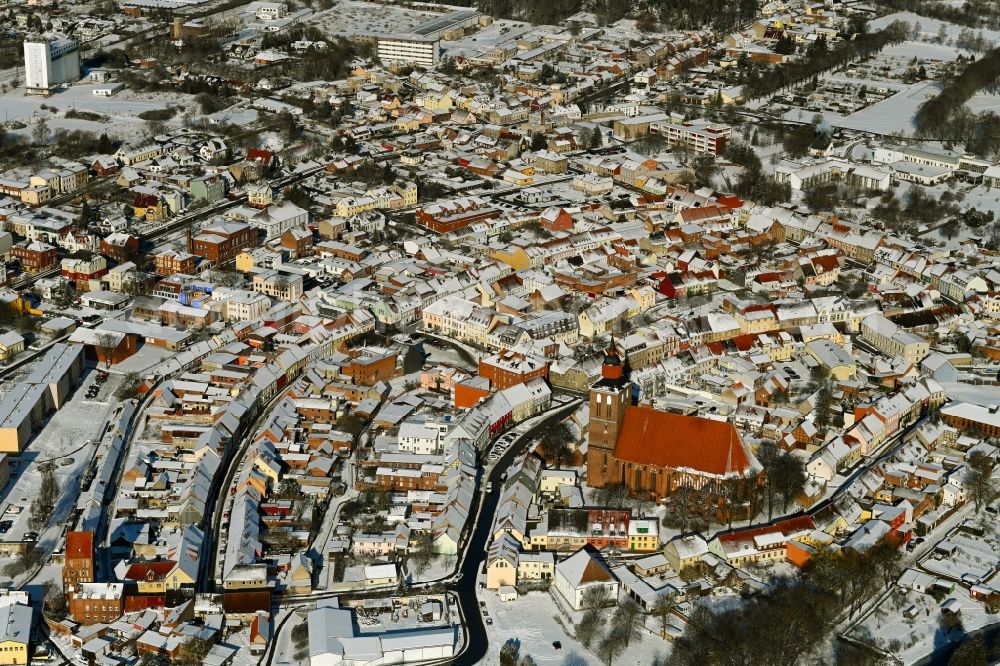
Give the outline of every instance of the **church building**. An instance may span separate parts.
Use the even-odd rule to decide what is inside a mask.
[[[762,468],[733,425],[728,421],[656,410],[649,406],[632,404],[632,386],[622,359],[615,349],[608,351],[602,366],[602,376],[590,389],[589,441],[587,456],[587,482],[592,488],[621,483],[632,493],[658,500],[668,497],[680,487],[686,486],[707,494],[720,510],[735,509],[738,515],[746,512],[751,489],[761,481]]]

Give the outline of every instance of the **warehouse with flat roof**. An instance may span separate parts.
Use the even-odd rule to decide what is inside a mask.
[[[38,429],[42,427],[47,416],[61,407],[78,382],[83,370],[83,346],[60,343],[53,346],[36,365],[26,380],[19,383],[0,401],[0,453],[20,454]]]

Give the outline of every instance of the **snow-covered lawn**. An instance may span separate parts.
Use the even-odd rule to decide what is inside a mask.
[[[581,666],[602,664],[595,654],[576,641],[572,624],[583,614],[574,612],[567,614],[568,605],[563,601],[556,602],[552,595],[559,592],[531,592],[511,602],[501,602],[497,594],[491,591],[480,591],[478,598],[486,603],[486,611],[493,624],[486,625],[491,647],[482,663],[491,666],[499,665],[499,650],[508,639],[520,641],[520,655],[530,655],[539,664],[568,665]],[[613,661],[616,665],[632,664],[646,666],[661,660],[669,651],[668,644],[656,635],[643,631],[641,639],[633,641],[627,649]],[[615,609],[611,608],[604,611],[605,625],[611,618]],[[648,617],[646,625],[655,626],[655,621]],[[561,646],[557,649],[554,644],[557,640]]]
[[[439,555],[423,570],[419,572],[414,572],[408,565],[412,578],[412,583],[428,582],[442,579],[451,576],[455,571],[457,560],[457,556],[453,555]]]
[[[912,27],[919,23],[921,35],[925,38],[930,39],[937,35],[943,25],[949,39],[957,38],[964,27],[956,24],[922,16],[909,12],[899,12],[880,17],[869,22],[869,30],[874,31],[881,30],[896,21],[906,22]],[[986,29],[972,31],[977,35],[982,33],[984,40],[1000,43],[1000,31]]]

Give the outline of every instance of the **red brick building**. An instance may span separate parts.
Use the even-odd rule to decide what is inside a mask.
[[[175,274],[194,274],[199,259],[196,255],[181,251],[171,250],[167,250],[154,256],[155,272],[159,275],[167,276]]]
[[[63,586],[64,594],[71,587],[75,588],[81,583],[94,581],[95,574],[94,559],[93,533],[84,531],[74,531],[67,533],[65,559],[63,570]]]
[[[507,351],[481,358],[479,365],[479,375],[489,380],[495,390],[502,390],[538,377],[547,378],[548,374],[548,362],[530,355],[514,352]]]
[[[552,508],[549,514],[548,533],[547,538],[550,543],[558,543],[565,536],[565,543],[577,546],[581,537],[586,539],[586,543],[598,549],[611,548],[626,550],[628,546],[628,529],[631,518],[631,511],[627,509],[613,509],[598,507],[589,508]]]
[[[445,492],[448,487],[440,482],[440,470],[436,469],[431,470],[379,467],[376,472],[376,490],[383,491],[404,492],[410,490],[425,490]]]
[[[124,586],[120,583],[82,583],[70,596],[68,601],[70,614],[79,624],[88,625],[101,623],[109,624],[121,617],[124,611]]]
[[[307,228],[287,229],[282,235],[280,239],[280,244],[283,249],[287,250],[294,259],[312,254],[313,242],[313,235],[311,230]]]
[[[455,384],[454,391],[454,407],[457,409],[464,409],[473,407],[478,404],[481,400],[490,396],[491,394],[488,381],[484,382],[485,386],[476,384],[482,379],[474,381],[466,381]]]
[[[622,483],[630,492],[657,500],[669,497],[680,487],[690,487],[721,512],[732,509],[744,514],[751,489],[759,482],[762,474],[761,468],[731,422],[667,412],[631,404],[631,384],[625,376],[622,360],[616,351],[610,350],[604,360],[601,379],[592,386],[590,393],[589,443],[587,463],[587,481],[593,488]]]
[[[206,228],[191,240],[191,252],[213,264],[216,264],[232,260],[242,251],[259,245],[259,231],[254,227],[240,223],[225,223]]]
[[[372,386],[381,381],[388,381],[395,376],[397,364],[397,355],[393,353],[373,357],[363,356],[355,357],[341,367],[341,373],[352,378],[354,384],[365,386]]]
[[[11,255],[20,261],[23,272],[37,272],[51,268],[57,264],[58,258],[56,248],[40,241],[25,242],[16,245],[11,248]]]
[[[100,253],[116,262],[124,262],[133,259],[138,253],[140,245],[138,238],[129,234],[121,233],[113,233],[101,240],[100,247]]]
[[[570,231],[573,227],[573,216],[561,207],[552,207],[544,210],[539,219],[541,226],[551,232],[562,231]]]
[[[501,215],[501,211],[480,198],[471,196],[446,201],[436,202],[416,210],[416,221],[421,225],[438,233],[445,233],[461,229],[485,220],[497,218]]]

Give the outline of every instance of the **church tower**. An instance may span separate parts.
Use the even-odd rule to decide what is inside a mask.
[[[612,341],[612,348],[608,350],[602,365],[602,377],[590,388],[589,437],[587,461],[587,483],[592,487],[603,487],[613,480],[610,477],[613,468],[612,457],[624,417],[626,408],[630,402],[630,383],[627,377],[626,368]]]

